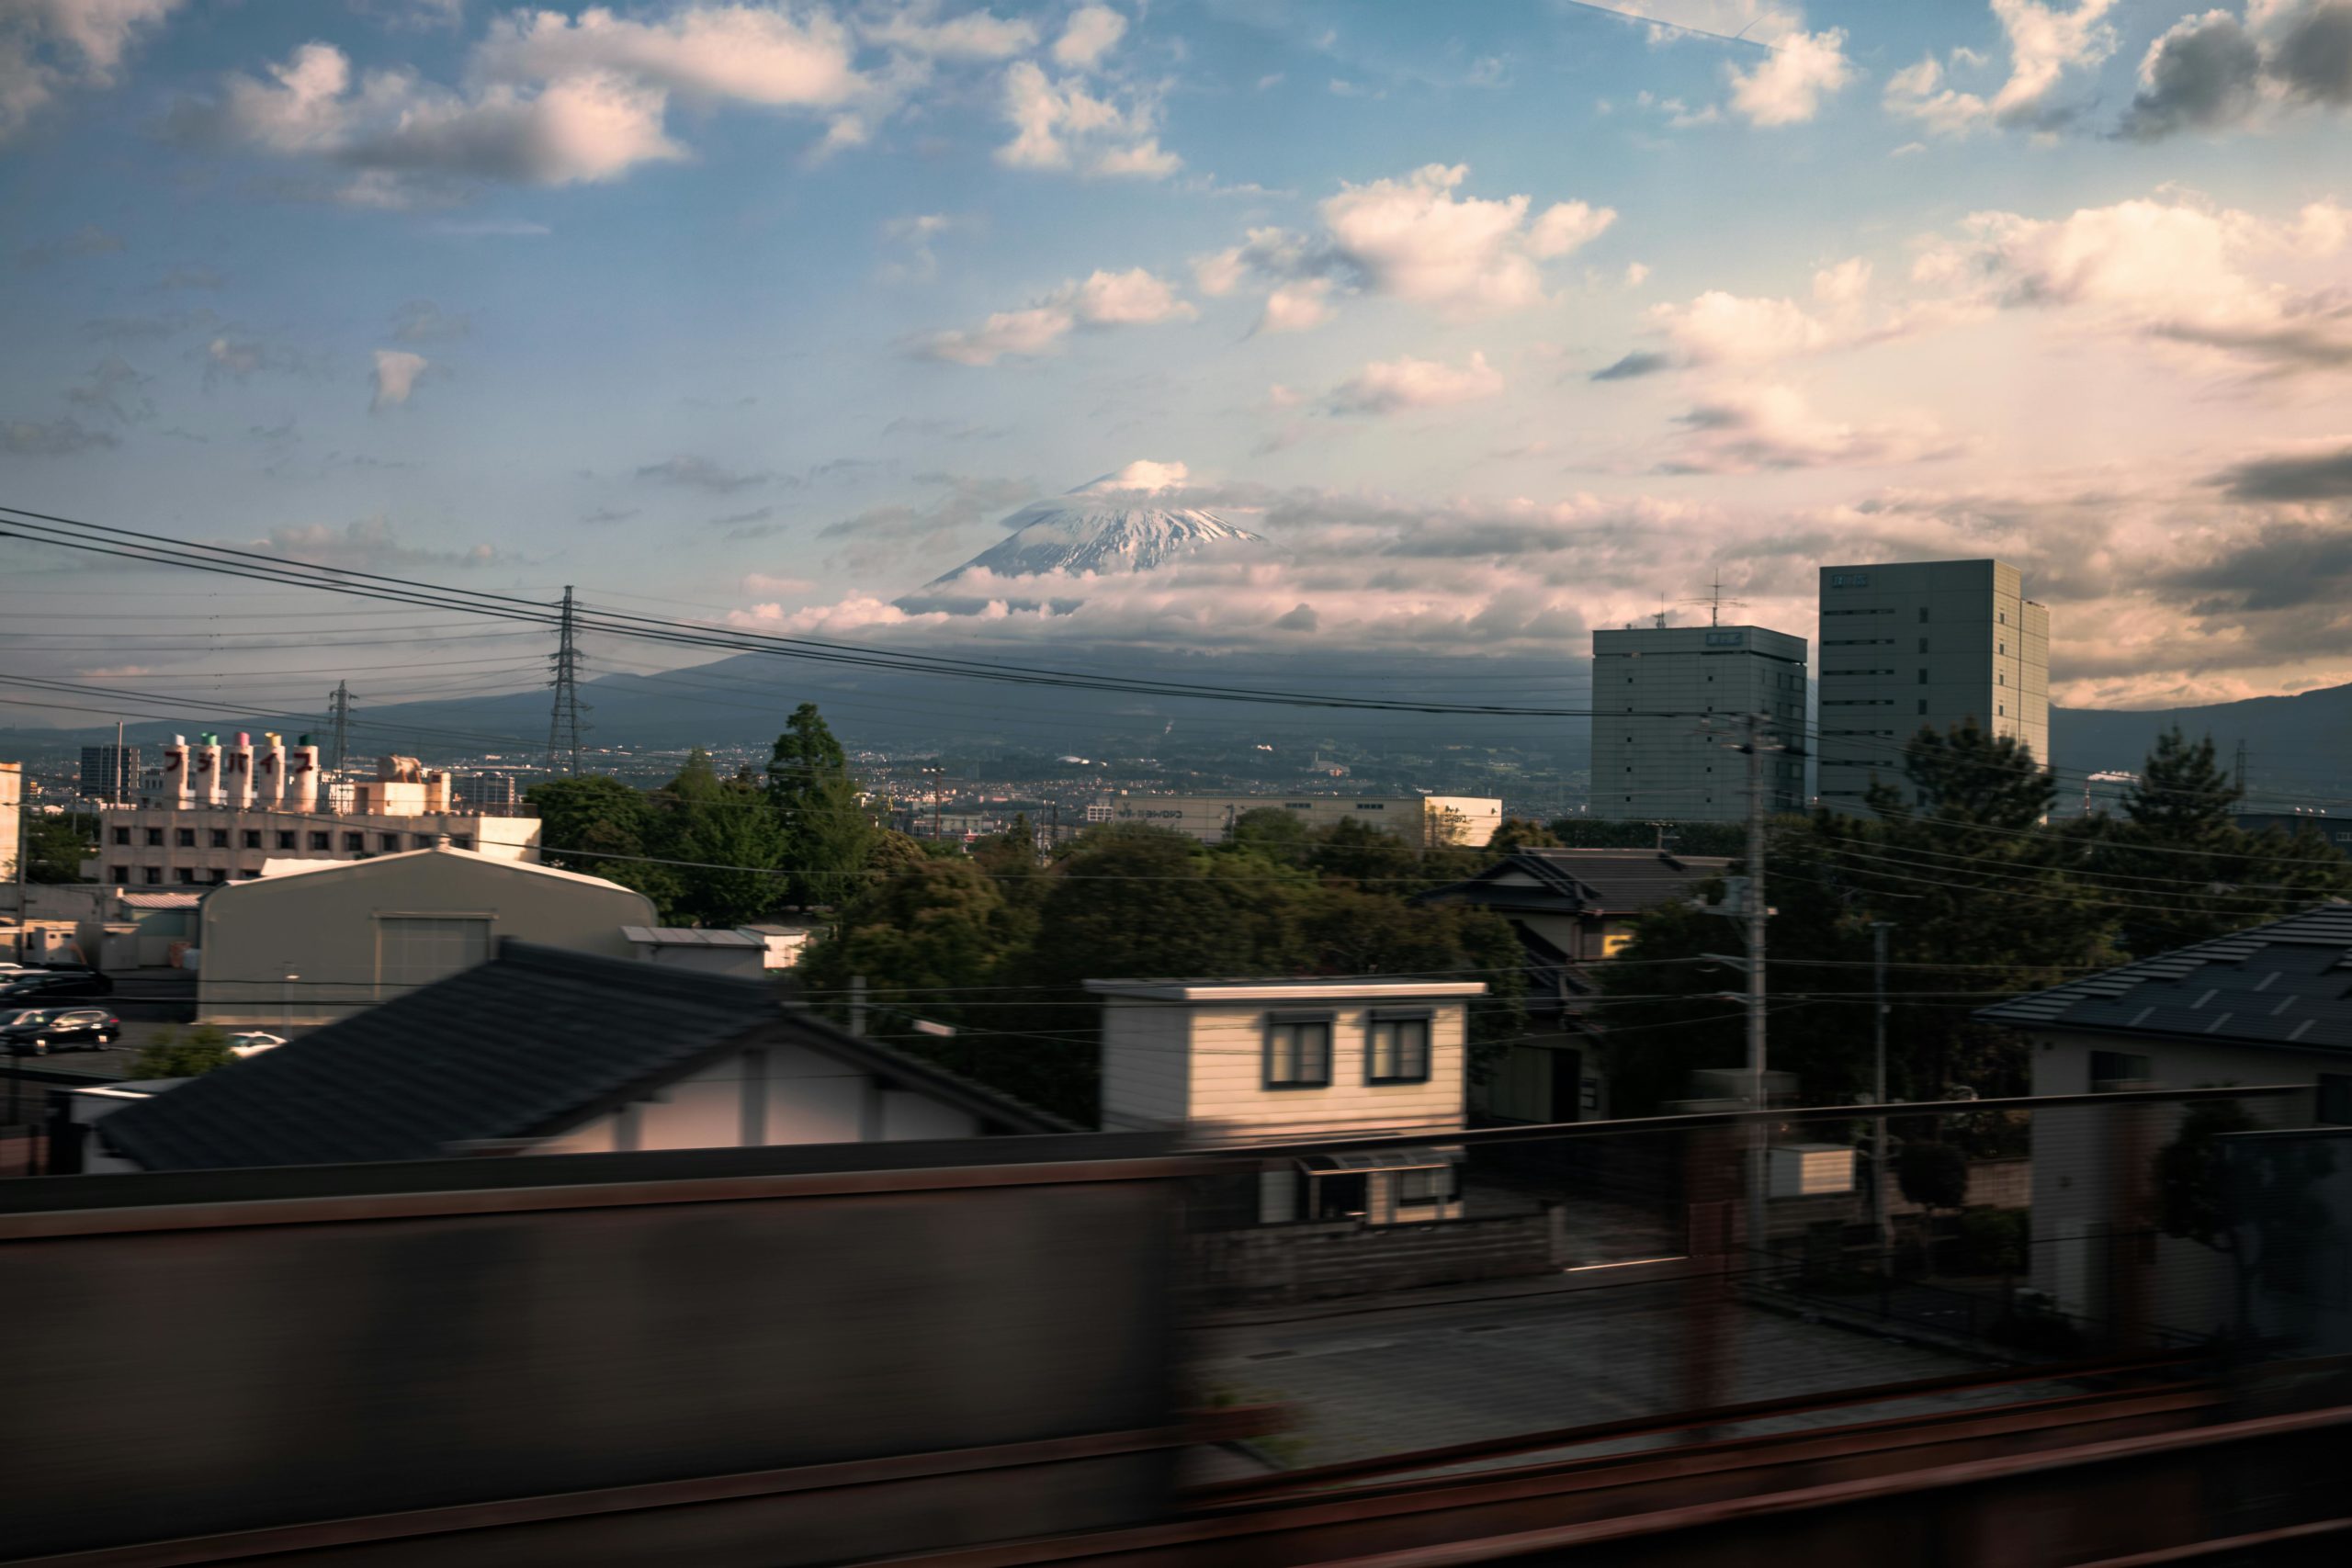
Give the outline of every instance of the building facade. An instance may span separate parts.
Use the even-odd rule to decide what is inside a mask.
[[[0,878],[4,878],[13,886],[18,876],[18,859],[24,814],[24,783],[22,764],[17,762],[0,762]]]
[[[1487,845],[1503,820],[1500,798],[1431,795],[1366,797],[1308,795],[1123,795],[1112,797],[1107,820],[1166,827],[1210,844],[1225,840],[1238,818],[1253,810],[1283,810],[1313,829],[1350,819],[1394,834],[1421,847]]]
[[[1904,749],[1923,727],[1943,731],[1968,722],[2024,743],[2045,766],[2050,755],[2048,659],[2050,628],[2048,608],[2023,597],[2019,570],[1996,559],[1824,567],[1820,575],[1818,756],[1820,801],[1832,810],[1860,811],[1874,779],[1902,786]]]
[[[208,735],[193,746],[176,737],[138,804],[100,808],[96,857],[82,863],[83,879],[130,887],[199,886],[258,879],[271,862],[356,860],[444,846],[498,859],[536,862],[541,827],[537,818],[483,814],[458,806],[446,773],[423,768],[413,757],[383,757],[373,779],[325,781],[308,736],[288,749],[272,733],[258,746],[242,733],[227,745]]]
[[[1801,812],[1805,808],[1806,641],[1759,626],[1634,627],[1595,632],[1591,730],[1592,807],[1598,816],[1695,821],[1742,821],[1747,813],[1747,760],[1739,750],[1746,715],[1761,715],[1768,722],[1764,780],[1769,811]]]
[[[85,799],[121,803],[137,799],[141,777],[141,754],[139,747],[110,745],[86,746],[81,749],[78,793]]]

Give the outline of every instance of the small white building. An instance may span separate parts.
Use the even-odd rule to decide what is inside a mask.
[[[1499,798],[1437,795],[1382,796],[1341,796],[1304,794],[1282,795],[1121,795],[1111,798],[1106,820],[1164,827],[1212,844],[1226,839],[1240,818],[1255,810],[1280,810],[1315,829],[1347,820],[1391,833],[1418,847],[1485,847],[1502,823],[1502,803]]]
[[[636,959],[670,967],[755,979],[762,977],[767,967],[767,944],[760,936],[748,931],[728,929],[631,926],[624,927],[621,934],[632,946]]]
[[[1104,1130],[1180,1130],[1193,1143],[1226,1145],[1427,1135],[1428,1144],[1309,1156],[1261,1178],[1260,1217],[1266,1223],[1355,1215],[1373,1224],[1459,1218],[1458,1150],[1443,1142],[1464,1126],[1468,1000],[1486,992],[1484,982],[1309,978],[1261,980],[1091,980],[1085,987],[1103,998],[1102,1111]]]
[[[269,876],[211,888],[198,910],[198,1019],[230,1026],[313,1026],[350,1016],[487,961],[505,936],[576,952],[624,958],[636,955],[623,927],[655,925],[655,908],[645,895],[597,877],[448,848],[435,848],[357,861],[274,863]]]

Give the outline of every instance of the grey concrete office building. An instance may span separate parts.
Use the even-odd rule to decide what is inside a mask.
[[[1924,726],[1944,731],[1971,719],[1993,734],[2016,737],[2044,762],[2049,758],[2049,610],[2022,596],[2019,570],[1996,559],[1825,566],[1820,574],[1818,755],[1820,801],[1830,809],[1860,810],[1874,778],[1903,785],[1902,750]]]
[[[1756,713],[1770,720],[1765,777],[1768,808],[1777,813],[1805,809],[1806,640],[1759,626],[1634,627],[1595,631],[1590,810],[1597,818],[1736,822],[1747,811],[1747,761],[1739,749],[1744,716]]]

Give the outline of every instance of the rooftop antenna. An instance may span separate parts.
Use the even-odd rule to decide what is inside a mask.
[[[1654,625],[1656,629],[1666,629],[1668,619],[1667,601],[1661,594],[1660,609],[1655,615]]]
[[[1723,607],[1745,608],[1747,602],[1724,597],[1719,569],[1714,576],[1710,593],[1705,596],[1690,599],[1683,602],[1693,604],[1705,604],[1710,608],[1710,626],[1720,626],[1720,612]]]

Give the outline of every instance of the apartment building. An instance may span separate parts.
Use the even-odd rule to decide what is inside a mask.
[[[137,804],[100,808],[96,855],[81,867],[84,880],[133,887],[209,886],[260,878],[270,862],[355,860],[437,847],[471,851],[498,860],[537,861],[540,822],[530,817],[484,815],[458,807],[447,773],[424,768],[412,757],[381,758],[374,779],[323,781],[316,747],[306,735],[288,749],[274,732],[257,745],[242,732],[226,744],[211,734],[166,745],[153,784]]]
[[[140,747],[111,744],[82,747],[80,754],[78,793],[85,799],[121,803],[137,798],[141,774]]]
[[[1119,795],[1112,797],[1107,821],[1142,823],[1170,828],[1211,844],[1223,840],[1241,816],[1255,810],[1283,810],[1313,829],[1351,819],[1396,835],[1416,845],[1484,847],[1503,819],[1500,798],[1428,795],[1368,797],[1313,795]]]
[[[1611,818],[1706,821],[1740,821],[1747,810],[1747,759],[1738,750],[1747,715],[1768,718],[1765,779],[1769,810],[1797,813],[1805,809],[1806,639],[1756,626],[1682,627],[1655,626],[1594,632],[1591,804],[1595,814]]]
[[[2017,738],[2045,763],[2049,755],[2049,610],[2022,596],[2020,570],[1996,559],[1826,566],[1820,570],[1818,757],[1820,798],[1831,809],[1860,810],[1874,779],[1902,784],[1902,750],[1924,726],[1944,730],[1971,720],[1992,734]]]

